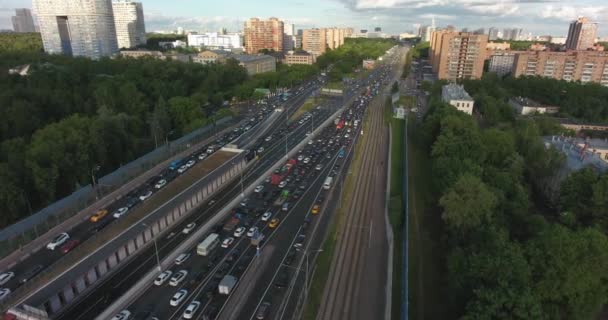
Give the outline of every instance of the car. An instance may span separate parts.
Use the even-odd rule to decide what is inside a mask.
[[[181,253],[175,260],[175,264],[180,265],[188,259],[191,255],[190,253]]]
[[[177,291],[170,300],[170,305],[173,306],[178,306],[186,297],[188,292],[186,289],[182,289],[178,291]]]
[[[308,157],[306,157],[303,161],[304,164],[306,164],[310,163],[311,159]]]
[[[192,159],[188,161],[185,165],[189,168],[190,168],[195,165],[196,161],[193,159]]]
[[[141,195],[139,197],[140,200],[143,201],[147,200],[152,195],[152,191],[150,190],[148,190],[148,191]]]
[[[54,238],[51,242],[47,244],[46,248],[50,250],[56,250],[54,249],[62,245],[69,240],[70,236],[69,237],[68,233],[63,232],[65,233],[61,233]]]
[[[350,136],[348,133],[344,135],[344,138],[349,138]]]
[[[113,217],[117,219],[124,215],[128,212],[129,208],[127,207],[122,207],[118,209],[113,213]]]
[[[267,176],[264,181],[266,182],[264,183],[270,183],[271,181],[271,176]]]
[[[315,142],[313,140],[309,140],[308,143],[308,145],[311,145]]]
[[[73,249],[80,244],[80,241],[76,239],[74,239],[66,242],[66,244],[61,247],[61,250],[63,254],[67,253]]]
[[[273,215],[272,212],[268,211],[264,213],[261,218],[262,221],[268,221],[272,216]]]
[[[163,187],[167,184],[167,181],[164,179],[159,180],[157,183],[156,183],[154,187],[157,189],[159,189]]]
[[[19,282],[23,284],[30,280],[35,276],[41,271],[44,269],[43,265],[39,264],[33,267],[25,272],[24,274],[20,276],[20,278]]]
[[[229,248],[234,241],[235,239],[232,237],[226,237],[228,238],[224,239],[221,245],[222,248]]]
[[[186,309],[183,314],[182,317],[186,319],[191,319],[196,312],[199,308],[201,304],[199,301],[194,300],[194,301],[191,302]]]
[[[274,218],[268,223],[268,227],[271,228],[276,228],[279,224],[280,220],[278,218]]]
[[[117,314],[113,317],[112,316],[111,320],[127,320],[131,318],[131,312],[128,310],[123,310]]]
[[[321,164],[317,164],[319,165],[316,165],[315,170],[321,170],[322,169],[322,165]]]
[[[172,276],[172,272],[171,270],[167,270],[158,275],[154,282],[155,285],[159,286],[165,283],[168,278]]]
[[[9,294],[10,296],[11,290],[8,288],[3,288],[5,289],[0,289],[0,301],[1,301],[7,297]]]
[[[245,227],[240,227],[235,230],[233,235],[237,238],[242,236],[245,233],[246,229]]]
[[[248,230],[247,235],[248,237],[252,237],[258,233],[258,228],[256,227],[252,227]]]
[[[264,190],[264,186],[262,185],[258,185],[254,190],[255,193],[259,193]]]
[[[90,222],[94,222],[93,223],[97,222],[107,215],[108,214],[108,210],[106,209],[99,209],[89,218]]]
[[[265,138],[265,141],[268,142],[272,140],[272,136],[269,136]]]
[[[283,188],[287,185],[287,181],[284,180],[280,182],[278,186],[278,188]]]
[[[280,289],[285,288],[288,284],[288,275],[286,271],[285,271],[278,273],[277,279],[275,282],[275,288]]]
[[[312,207],[311,214],[315,215],[319,213],[320,211],[320,205],[318,204],[316,204]]]
[[[240,202],[240,206],[245,207],[246,207],[249,200],[250,199],[246,198],[244,199]]]
[[[174,274],[170,280],[169,285],[172,286],[177,286],[187,277],[188,273],[188,271],[186,270],[180,270]]]
[[[188,234],[196,227],[196,223],[193,222],[193,223],[188,224],[182,231],[183,234]]]
[[[270,311],[271,303],[269,302],[263,302],[258,309],[256,313],[256,319],[261,320],[266,319]]]
[[[282,211],[288,211],[290,206],[289,202],[284,202],[286,203],[283,203],[282,207]]]
[[[297,158],[298,161],[302,161],[304,158],[304,156],[303,155],[299,155]]]
[[[198,159],[200,160],[204,160],[207,156],[209,154],[205,153],[201,153],[200,155],[199,153]]]
[[[263,153],[265,149],[263,148],[265,147],[261,147],[257,149],[257,153]]]
[[[15,275],[15,273],[13,272],[8,272],[0,274],[0,285],[4,285],[5,284],[12,279]]]
[[[182,165],[180,168],[179,166],[178,173],[181,173],[179,174],[183,173],[188,170],[189,167],[185,165]]]

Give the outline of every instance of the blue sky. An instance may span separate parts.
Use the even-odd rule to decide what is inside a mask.
[[[140,0],[144,3],[147,31],[176,29],[179,25],[187,29],[203,31],[214,31],[221,27],[225,27],[232,31],[239,29],[247,18],[255,16],[263,18],[271,16],[276,16],[289,23],[293,23],[299,28],[334,26],[351,26],[357,29],[368,29],[379,26],[389,33],[397,33],[414,29],[414,24],[430,24],[431,18],[435,17],[438,26],[454,25],[458,28],[496,27],[501,28],[520,27],[534,34],[566,35],[569,21],[583,15],[599,23],[599,36],[608,36],[608,0],[400,0],[219,0]],[[15,7],[31,7],[31,0],[0,0],[0,29],[11,28],[10,19]]]

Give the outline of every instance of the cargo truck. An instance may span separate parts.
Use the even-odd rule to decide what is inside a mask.
[[[226,275],[221,281],[218,286],[218,290],[220,294],[227,295],[229,295],[232,289],[235,287],[238,280],[236,277],[230,275]]]

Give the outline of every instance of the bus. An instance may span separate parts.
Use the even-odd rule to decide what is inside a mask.
[[[211,233],[206,239],[197,246],[197,253],[198,255],[207,256],[219,243],[219,235],[216,233]]]
[[[331,188],[331,184],[333,180],[333,178],[331,177],[327,177],[324,183],[323,188],[327,190]]]

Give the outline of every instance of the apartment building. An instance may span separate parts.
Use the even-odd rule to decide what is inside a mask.
[[[242,49],[242,40],[240,35],[234,33],[230,34],[226,33],[208,32],[207,33],[197,34],[189,34],[187,37],[188,46],[193,47],[203,47],[209,49],[225,50]]]
[[[139,45],[145,45],[146,43],[145,27],[143,11],[143,6],[141,2],[135,2],[127,0],[114,0],[112,3],[117,40],[118,48],[133,48]]]
[[[514,77],[525,76],[540,76],[569,81],[581,81],[582,83],[595,82],[608,87],[608,52],[598,51],[577,51],[557,52],[535,51],[529,51],[516,54],[512,73]]]
[[[276,58],[272,56],[261,54],[256,55],[234,55],[230,57],[234,58],[239,61],[239,65],[243,66],[247,71],[249,75],[253,75],[266,72],[271,72],[276,71]]]
[[[482,75],[488,37],[487,35],[464,32],[458,32],[451,30],[443,30],[433,32],[431,38],[429,57],[432,68],[439,78],[453,81],[461,79],[479,79]]]
[[[111,0],[82,0],[78,1],[66,0],[33,0],[33,8],[38,20],[41,35],[45,51],[52,54],[62,54],[72,56],[83,56],[97,59],[105,56],[109,56],[118,52],[118,46]]]
[[[313,29],[307,29],[303,31],[302,44],[303,51],[304,50],[311,53],[316,56],[320,55],[326,52],[327,49],[335,50],[344,44],[345,37],[352,36],[352,28],[315,28]]]
[[[246,53],[251,54],[257,54],[261,50],[265,49],[269,50],[273,50],[277,52],[283,52],[284,22],[276,18],[270,18],[267,20],[262,20],[258,18],[252,18],[245,22],[244,33]]]
[[[231,57],[231,53],[226,51],[220,50],[208,50],[201,52],[191,58],[194,63],[206,64],[213,63],[224,63],[227,59]]]
[[[595,42],[597,30],[597,24],[592,22],[586,17],[580,17],[576,20],[571,22],[569,28],[568,35],[566,41],[566,50],[587,50],[588,48],[592,48]]]
[[[489,72],[493,72],[500,76],[504,76],[511,73],[512,71],[515,59],[515,54],[510,52],[503,52],[501,53],[496,53],[490,56],[488,69]]]

